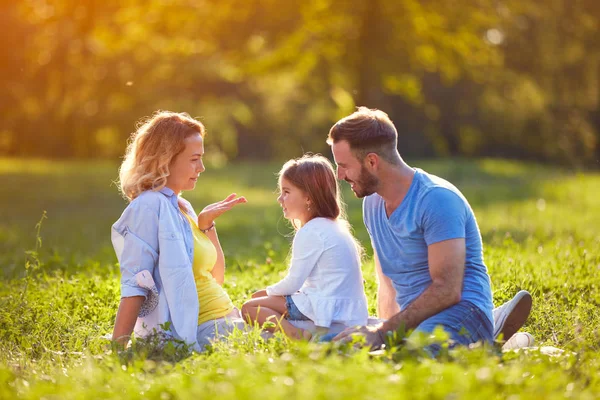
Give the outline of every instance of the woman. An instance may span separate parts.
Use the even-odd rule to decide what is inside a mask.
[[[222,287],[225,264],[215,225],[215,220],[236,205],[247,202],[245,198],[232,194],[222,201],[209,205],[196,215],[190,203],[180,196],[183,191],[194,189],[199,175],[205,169],[203,164],[205,127],[186,113],[157,112],[140,126],[133,135],[119,172],[121,192],[130,202],[120,218],[112,227],[112,240],[121,268],[121,299],[113,333],[113,340],[123,345],[127,343],[133,330],[139,336],[145,336],[156,330],[183,341],[199,351],[220,331],[243,325],[239,313]]]

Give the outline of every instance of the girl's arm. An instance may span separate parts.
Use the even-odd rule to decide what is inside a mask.
[[[112,340],[124,347],[129,340],[137,319],[141,306],[144,301],[144,296],[135,296],[131,297],[126,297],[122,298],[118,310],[112,337]]]
[[[266,288],[266,291],[269,296],[276,296],[291,295],[298,291],[312,272],[324,250],[324,244],[317,232],[310,232],[299,230],[294,239],[292,251],[292,258],[287,276],[279,282]]]

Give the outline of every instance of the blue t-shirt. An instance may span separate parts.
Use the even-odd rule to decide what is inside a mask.
[[[416,168],[413,180],[404,200],[387,219],[383,198],[376,193],[366,197],[363,202],[363,217],[384,274],[390,278],[396,290],[398,303],[403,310],[418,297],[432,283],[428,263],[428,245],[451,239],[464,238],[466,245],[466,257],[462,296],[462,300],[468,300],[478,307],[493,321],[492,312],[493,308],[490,279],[483,259],[481,235],[473,212],[468,202],[456,187],[445,180]]]

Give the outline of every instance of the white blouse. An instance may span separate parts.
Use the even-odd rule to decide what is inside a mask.
[[[287,276],[279,282],[266,288],[268,295],[290,295],[298,309],[318,326],[329,328],[332,323],[341,323],[347,326],[367,325],[368,311],[359,257],[352,236],[342,223],[325,218],[314,218],[297,231],[293,241],[291,262]]]

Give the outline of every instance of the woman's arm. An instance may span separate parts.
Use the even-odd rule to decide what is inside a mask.
[[[219,285],[223,285],[224,281],[225,262],[224,255],[222,248],[219,241],[218,235],[215,228],[205,233],[211,241],[215,248],[217,252],[217,258],[214,266],[211,273]]]
[[[234,193],[223,200],[219,202],[211,204],[203,209],[197,217],[197,226],[202,230],[208,229],[218,217],[235,206],[247,202],[244,197],[240,197],[236,198],[236,194]],[[223,251],[217,235],[216,228],[206,231],[206,234],[213,244],[217,252],[217,260],[211,272],[212,275],[219,284],[222,285],[224,281],[224,277],[225,263]]]
[[[113,331],[113,340],[121,345],[126,345],[132,332],[141,307],[148,293],[149,288],[141,284],[139,277],[144,276],[151,278],[158,261],[158,214],[155,208],[138,200],[133,202],[128,206],[119,220],[113,227],[112,240],[119,263],[121,274],[121,299]]]
[[[124,347],[129,340],[134,327],[142,304],[144,300],[144,296],[135,296],[131,297],[126,297],[122,298],[118,310],[112,337],[113,341]]]

